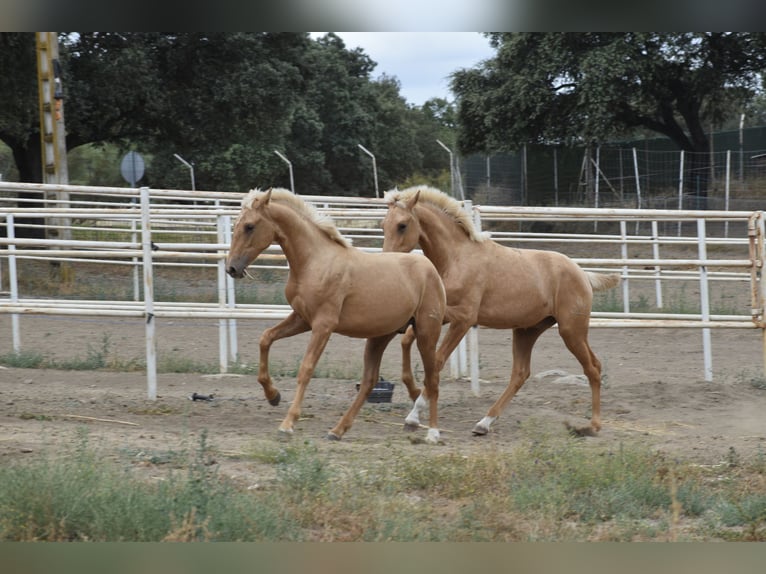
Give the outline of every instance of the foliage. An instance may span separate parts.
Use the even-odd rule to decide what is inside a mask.
[[[67,146],[73,157],[72,183],[122,184],[114,159],[130,149],[141,151],[148,163],[142,184],[158,188],[189,188],[189,170],[174,157],[176,153],[194,165],[195,185],[198,189],[237,191],[272,185],[289,187],[288,169],[274,151],[285,153],[292,163],[298,192],[312,194],[373,195],[373,171],[359,144],[375,153],[381,188],[391,188],[416,170],[448,170],[447,156],[438,156],[433,136],[449,130],[444,121],[453,111],[432,106],[427,110],[408,106],[399,93],[398,79],[389,77],[370,78],[376,64],[360,49],[348,50],[341,39],[332,33],[313,41],[307,33],[141,33],[59,33],[65,104]],[[0,92],[6,104],[0,112],[0,140],[11,149],[21,181],[40,181],[40,145],[33,33],[4,33],[0,35],[0,65],[3,69]],[[101,170],[101,161],[112,163],[112,173]]]
[[[519,448],[503,456],[489,451],[461,455],[441,452],[414,452],[379,444],[376,456],[363,458],[359,452],[345,450],[341,461],[312,441],[257,444],[250,453],[240,454],[269,477],[254,487],[222,476],[216,461],[222,457],[204,429],[197,439],[196,449],[147,453],[124,450],[118,463],[90,444],[87,432],[81,430],[66,453],[45,452],[35,458],[9,462],[0,467],[0,541],[410,541],[763,540],[766,535],[766,502],[762,490],[763,463],[742,461],[734,465],[707,468],[671,460],[637,446],[602,447],[549,431],[534,423],[517,439]],[[151,481],[141,475],[139,469],[151,468]]]
[[[760,75],[766,62],[766,35],[758,33],[492,33],[491,40],[498,54],[477,68],[455,72],[451,85],[458,98],[459,146],[463,153],[513,150],[525,143],[562,143],[602,141],[622,135],[628,130],[642,128],[667,136],[685,150],[703,152],[708,150],[707,132],[711,122],[720,122],[727,114],[752,100],[760,85]]]

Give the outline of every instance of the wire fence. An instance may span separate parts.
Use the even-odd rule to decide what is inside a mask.
[[[466,157],[461,160],[465,197],[483,205],[564,206],[671,209],[759,210],[763,207],[766,188],[766,128],[753,128],[743,137],[750,147],[737,143],[732,133],[721,133],[710,139],[717,148],[706,153],[693,153],[672,149],[667,140],[648,140],[618,144],[608,144],[569,148],[550,146],[525,146],[517,153]]]

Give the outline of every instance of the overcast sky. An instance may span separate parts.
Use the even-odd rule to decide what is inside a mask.
[[[334,32],[345,41],[347,49],[359,47],[377,64],[372,75],[374,79],[383,73],[397,78],[401,85],[400,93],[410,104],[421,105],[430,98],[439,97],[452,101],[453,97],[449,89],[449,74],[461,68],[472,68],[483,60],[493,57],[495,52],[490,48],[488,39],[478,32]],[[324,32],[312,33],[313,37],[323,36]]]

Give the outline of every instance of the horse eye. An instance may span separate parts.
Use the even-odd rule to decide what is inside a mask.
[[[249,233],[253,231],[255,229],[255,225],[251,223],[247,223],[244,227],[245,231]]]
[[[405,223],[399,223],[397,226],[397,230],[401,233],[405,231],[407,227],[407,224]]]

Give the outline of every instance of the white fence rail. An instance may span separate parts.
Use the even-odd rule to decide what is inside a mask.
[[[224,265],[233,220],[237,215],[242,194],[196,191],[134,189],[85,186],[57,186],[0,182],[0,223],[8,230],[0,240],[0,292],[6,275],[8,288],[0,298],[0,313],[11,314],[14,352],[20,352],[19,319],[28,314],[146,317],[146,354],[148,398],[157,398],[154,318],[219,318],[219,343],[220,371],[225,372],[230,361],[237,359],[236,319],[281,319],[291,311],[288,305],[237,304],[233,280],[225,274]],[[466,201],[466,209],[472,210],[476,224],[491,231],[494,240],[513,246],[548,248],[556,244],[584,251],[583,256],[572,256],[584,269],[606,272],[618,271],[622,274],[621,311],[593,311],[590,326],[620,328],[650,327],[701,328],[705,379],[712,380],[711,328],[760,329],[764,334],[764,289],[761,276],[764,253],[764,221],[762,212],[696,211],[475,206]],[[58,297],[51,299],[24,298],[19,291],[17,263],[24,259],[130,265],[134,271],[133,301],[97,301]],[[383,199],[303,196],[334,219],[343,233],[367,250],[380,250],[383,236],[378,224],[386,212]],[[154,268],[182,265],[216,267],[218,301],[209,303],[167,302],[154,300]],[[42,239],[18,238],[20,226],[46,228],[42,222],[56,218],[73,231],[107,231],[114,240]],[[750,313],[711,313],[710,284],[728,282],[750,296]],[[665,285],[691,281],[699,290],[699,312],[662,312]],[[473,328],[469,334],[470,362],[462,343],[451,359],[453,375],[470,375],[478,392],[478,332]],[[631,307],[631,287],[650,282],[657,311],[645,312]],[[273,246],[255,264],[285,271],[287,265],[278,246]],[[537,224],[566,221],[584,228],[575,233],[558,233],[535,230]],[[695,254],[687,258],[662,258],[666,246],[691,248]],[[43,192],[66,191],[70,199],[65,205],[42,200]],[[22,209],[16,205],[18,193],[40,193],[40,199],[26,198]],[[614,256],[594,257],[597,246],[614,250]],[[727,233],[716,236],[709,228],[724,225]],[[672,233],[660,234],[660,225],[671,228]],[[681,226],[687,227],[687,235],[680,235]],[[715,251],[716,257],[708,257],[708,249]],[[764,362],[766,366],[766,338],[764,342]],[[179,241],[161,241],[179,236]],[[22,223],[37,218],[37,223]]]

